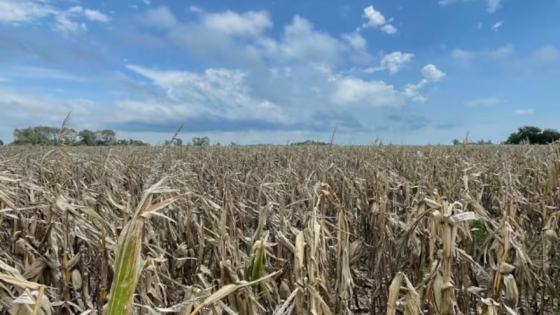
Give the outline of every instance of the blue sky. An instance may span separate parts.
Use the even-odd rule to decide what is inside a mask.
[[[42,124],[59,125],[70,109],[74,128],[114,128],[120,137],[133,137],[155,143],[168,139],[180,124],[184,124],[182,138],[206,135],[223,143],[280,143],[309,139],[328,140],[336,124],[338,143],[367,144],[379,137],[386,143],[407,144],[448,143],[469,133],[472,139],[503,140],[523,124],[557,129],[560,115],[560,19],[560,2],[540,0],[399,0],[392,1],[290,0],[203,1],[125,0],[120,1],[52,0],[0,0],[0,139],[10,142],[13,128]]]

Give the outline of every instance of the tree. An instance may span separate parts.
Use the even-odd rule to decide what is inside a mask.
[[[0,146],[3,146],[4,144],[4,143],[0,138]]]
[[[548,144],[560,140],[560,132],[552,129],[545,129],[543,132],[540,128],[532,126],[519,127],[517,132],[512,133],[505,142],[507,144],[519,144],[523,142],[528,142],[532,144]]]
[[[321,141],[311,140],[307,140],[302,142],[297,142],[290,144],[296,146],[314,145],[319,145],[323,146],[324,145],[328,145],[328,143]]]
[[[210,138],[206,136],[204,137],[193,137],[189,144],[189,145],[196,146],[209,146],[210,144]]]
[[[116,135],[115,131],[108,129],[103,129],[105,130],[98,131],[97,134],[97,142],[102,145],[113,145],[116,140]]]
[[[97,133],[93,131],[86,129],[84,129],[77,134],[80,138],[79,142],[83,145],[89,146],[93,146],[97,145],[98,140]]]
[[[14,129],[13,133],[14,139],[13,144],[18,145],[54,145],[56,141],[56,135],[54,131],[55,127],[39,126],[31,127],[19,129],[18,128]]]
[[[125,139],[121,140],[117,139],[115,130],[105,129],[96,131],[85,129],[78,132],[77,131],[64,125],[61,127],[36,126],[18,129],[13,130],[14,141],[10,145],[41,145],[45,146],[60,145],[83,145],[87,146],[116,145],[146,146],[150,144],[138,140],[130,139]],[[183,141],[178,139],[177,143],[180,145]]]
[[[169,146],[169,145],[178,146],[182,146],[183,144],[183,140],[179,138],[175,138],[171,141],[169,140],[165,140],[164,145]]]

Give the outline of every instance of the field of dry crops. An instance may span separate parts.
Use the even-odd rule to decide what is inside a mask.
[[[543,146],[369,147],[303,147],[112,148],[0,148],[0,314],[165,314],[443,314],[559,314],[560,308],[558,237],[560,197],[560,147]]]

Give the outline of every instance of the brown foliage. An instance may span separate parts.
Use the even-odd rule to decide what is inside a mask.
[[[0,312],[59,314],[102,313],[110,298],[118,236],[133,216],[146,189],[165,177],[167,189],[154,192],[151,206],[168,205],[143,222],[141,256],[147,263],[139,276],[133,311],[139,314],[173,313],[186,314],[335,314],[468,314],[476,310],[481,314],[558,314],[559,297],[558,223],[560,199],[560,152],[558,148],[525,146],[461,147],[303,147],[99,148],[0,148]],[[33,306],[39,296],[41,308]]]

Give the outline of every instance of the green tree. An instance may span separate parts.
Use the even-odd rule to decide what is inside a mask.
[[[88,146],[111,145],[121,145],[146,146],[150,144],[138,140],[130,139],[117,139],[115,130],[106,129],[96,131],[85,129],[78,132],[73,129],[65,127],[64,128],[44,126],[35,126],[13,130],[14,141],[10,145],[43,145],[47,146],[52,145],[83,145]],[[180,139],[178,143],[183,143]]]
[[[80,138],[79,142],[83,145],[89,146],[93,146],[97,145],[98,140],[97,133],[88,129],[84,129],[77,134]]]
[[[305,140],[307,141],[299,142],[295,142],[290,145],[298,146],[313,145],[328,145],[328,143],[322,141],[310,140]]]
[[[0,138],[0,146],[3,146],[4,144],[4,143]]]
[[[183,140],[180,138],[174,138],[172,141],[172,145],[175,146],[182,146],[183,144]],[[165,145],[170,145],[171,143],[171,141],[167,140],[165,141]]]
[[[96,137],[98,144],[103,145],[111,145],[115,143],[116,139],[116,135],[115,131],[108,129],[103,129],[105,130],[98,131]]]
[[[206,136],[204,137],[193,137],[189,144],[189,145],[196,146],[209,146],[210,144],[210,138]]]
[[[560,134],[558,131],[551,129],[545,129],[543,132],[540,128],[532,126],[519,127],[517,132],[512,133],[505,142],[507,144],[519,144],[523,142],[528,142],[531,144],[548,144],[560,140]]]
[[[15,145],[51,145],[55,144],[56,137],[54,131],[53,132],[54,127],[40,126],[32,127],[18,129],[17,127],[13,132],[14,140],[12,143]]]

